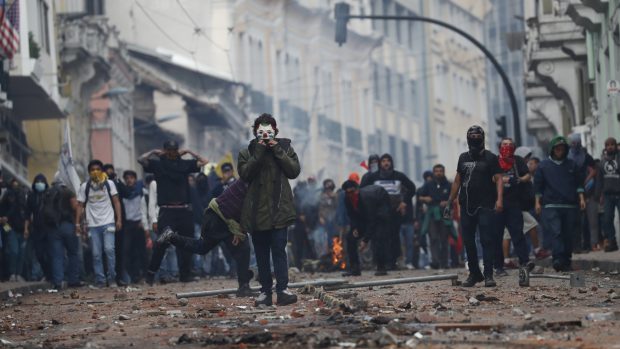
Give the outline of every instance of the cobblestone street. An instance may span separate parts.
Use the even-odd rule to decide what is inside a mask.
[[[509,277],[498,279],[498,288],[451,286],[448,281],[321,292],[311,287],[296,290],[300,297],[298,304],[284,307],[254,308],[251,300],[231,297],[214,297],[177,299],[174,294],[182,292],[235,287],[233,279],[207,280],[194,283],[135,288],[94,290],[86,288],[52,293],[45,291],[24,295],[14,294],[2,304],[0,330],[3,347],[46,348],[78,348],[117,347],[163,348],[172,346],[238,348],[268,347],[297,348],[431,347],[470,348],[478,347],[551,348],[618,348],[620,341],[618,331],[620,278],[617,273],[587,272],[585,288],[570,288],[566,280],[533,279],[531,288],[518,287],[517,271],[512,270]],[[337,274],[295,274],[292,281],[337,277]],[[391,272],[390,278],[430,275],[438,274],[424,271]],[[367,273],[351,281],[376,279]]]

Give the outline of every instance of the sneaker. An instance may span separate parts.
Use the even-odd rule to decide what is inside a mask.
[[[495,272],[495,276],[498,277],[504,277],[508,276],[508,273],[503,269],[496,269]]]
[[[342,276],[345,277],[357,276],[361,276],[361,272],[359,271],[349,271],[342,273]]]
[[[535,255],[536,259],[540,260],[545,259],[551,256],[551,252],[548,252],[550,251],[543,249],[541,249],[535,253]]]
[[[468,277],[462,284],[463,287],[473,287],[476,283],[484,281],[485,279],[483,275],[479,273],[470,273]]]
[[[616,241],[611,241],[613,242],[609,242],[607,246],[605,247],[604,251],[607,252],[611,252],[618,251],[619,249],[618,245]]]
[[[407,263],[405,266],[407,270],[411,270],[415,269],[413,265],[411,263]]]
[[[492,275],[491,275],[484,277],[485,288],[486,287],[496,287],[497,285]]]
[[[149,286],[153,286],[154,283],[155,273],[151,271],[147,271],[144,279],[145,283]]]
[[[257,298],[255,300],[255,307],[259,307],[260,305],[271,306],[272,304],[272,295],[271,293],[269,294],[262,292],[261,292]]]
[[[536,266],[534,262],[530,261],[528,261],[524,267],[527,271],[531,273],[534,270]]]
[[[250,288],[249,284],[245,283],[247,284],[240,285],[237,291],[236,292],[236,297],[238,298],[242,298],[255,297],[259,294]]]
[[[514,261],[510,260],[508,262],[504,263],[504,269],[517,269],[518,267],[516,263]]]
[[[162,244],[169,244],[172,238],[176,236],[177,234],[169,227],[165,227],[163,231],[156,240],[157,243],[161,245]]]
[[[79,282],[72,283],[68,283],[68,287],[71,288],[80,288],[85,286],[86,284],[81,281],[77,281]]]
[[[281,292],[277,292],[277,305],[279,306],[283,306],[292,304],[297,302],[297,296],[286,289]]]
[[[387,271],[385,270],[377,270],[374,275],[377,276],[383,276],[388,275]]]

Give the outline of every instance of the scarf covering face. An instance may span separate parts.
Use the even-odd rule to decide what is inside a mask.
[[[514,144],[505,144],[500,147],[499,156],[499,162],[501,169],[505,172],[509,171],[514,165],[515,159],[514,155],[515,151],[515,147]]]
[[[106,173],[100,170],[94,170],[89,173],[91,181],[95,184],[101,184],[108,179],[108,177]]]

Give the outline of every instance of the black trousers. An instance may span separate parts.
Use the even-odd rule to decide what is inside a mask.
[[[493,263],[495,255],[495,237],[496,233],[495,226],[495,214],[493,209],[485,208],[478,209],[473,216],[468,215],[465,207],[461,206],[461,224],[464,243],[466,249],[469,272],[473,274],[481,274],[478,259],[476,240],[476,232],[478,229],[482,246],[484,275],[493,277]]]
[[[205,213],[205,217],[202,229],[201,239],[196,239],[183,236],[176,236],[171,242],[177,249],[177,253],[182,250],[195,254],[205,255],[221,243],[224,243],[226,247],[231,254],[236,264],[238,281],[239,285],[250,283],[251,275],[249,270],[250,258],[250,247],[248,237],[235,246],[232,242],[234,237],[226,224],[215,212],[209,210]]]
[[[370,239],[373,256],[377,269],[384,271],[392,260],[392,256],[391,240],[387,238],[391,232],[389,222],[380,222],[374,227],[368,228],[368,235],[370,235]],[[350,271],[355,272],[360,271],[360,262],[358,250],[358,243],[361,238],[357,238],[353,236],[352,231],[350,231],[345,238],[346,242],[347,254],[349,259]]]
[[[386,222],[388,226],[389,231],[386,231],[386,237],[387,241],[383,241],[380,243],[386,243],[389,253],[387,254],[387,258],[386,263],[389,268],[394,269],[396,268],[397,260],[401,255],[402,251],[401,249],[400,230],[403,218],[403,216],[398,212],[394,212],[389,222]],[[373,246],[376,244],[373,242]]]
[[[358,249],[358,243],[360,239],[359,237],[354,237],[352,231],[349,231],[345,237],[346,245],[346,251],[348,259],[348,264],[350,272],[356,273],[361,271],[360,264],[359,254]]]
[[[169,227],[180,235],[189,238],[193,238],[194,231],[193,214],[190,208],[169,208],[161,207],[159,212],[158,223],[158,234],[161,234],[166,227]],[[180,279],[181,282],[187,282],[191,280],[192,253],[185,250],[177,251],[177,257]],[[155,241],[151,262],[148,268],[149,272],[156,273],[159,269],[166,250],[170,244],[157,244]]]
[[[124,231],[123,244],[123,271],[127,272],[132,282],[139,282],[143,277],[146,267],[146,240],[145,233],[140,221],[125,221],[123,231]]]

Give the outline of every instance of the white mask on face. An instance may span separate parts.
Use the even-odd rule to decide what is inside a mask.
[[[275,138],[275,132],[273,128],[270,124],[262,124],[258,127],[257,132],[257,139],[262,140],[260,139],[268,141],[271,140]]]

